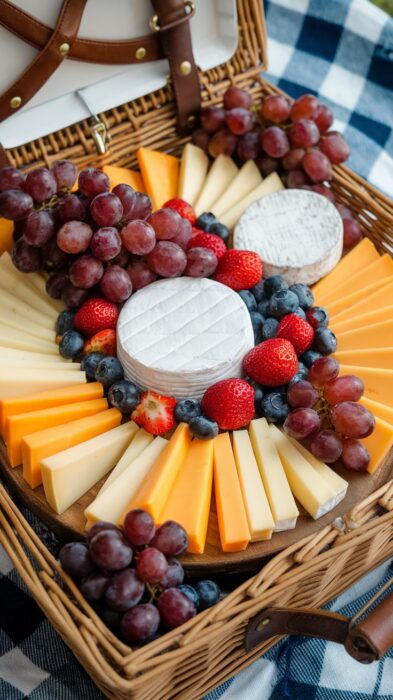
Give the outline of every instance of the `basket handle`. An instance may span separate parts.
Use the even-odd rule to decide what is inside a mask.
[[[393,591],[388,595],[364,617],[363,616],[375,601],[380,599],[382,594],[393,582],[392,578],[385,587],[351,619],[337,613],[315,609],[267,608],[251,619],[246,629],[245,642],[245,647],[247,651],[275,636],[298,635],[318,638],[342,644],[350,655],[361,663],[367,664],[380,658],[393,646]]]

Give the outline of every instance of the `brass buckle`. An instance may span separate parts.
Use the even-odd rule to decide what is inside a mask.
[[[91,133],[97,149],[100,156],[106,153],[107,131],[104,123],[96,117],[90,120],[90,127]]]
[[[161,26],[159,22],[159,16],[156,14],[151,17],[149,21],[149,26],[152,32],[158,32],[161,30]],[[184,6],[187,11],[187,15],[195,13],[195,3],[191,0],[184,0]]]

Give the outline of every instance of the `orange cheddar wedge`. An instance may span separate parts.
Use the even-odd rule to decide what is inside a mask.
[[[111,190],[112,189],[119,184],[127,184],[137,191],[145,193],[145,189],[143,179],[139,172],[130,170],[129,168],[120,167],[111,165],[105,165],[102,169],[105,174],[109,177]]]
[[[214,484],[218,524],[222,550],[226,552],[245,550],[251,538],[249,527],[240,484],[229,435],[228,433],[221,433],[215,438],[213,447],[214,455]]]
[[[333,301],[337,298],[378,281],[385,280],[390,281],[393,271],[393,261],[390,256],[386,253],[373,262],[365,268],[359,269],[357,273],[352,275],[351,277],[336,286],[335,289],[330,291],[327,295],[319,296],[317,300],[317,304],[329,306],[329,300]]]
[[[68,423],[73,420],[98,413],[107,409],[108,405],[106,398],[102,398],[54,407],[39,410],[12,416],[6,420],[5,438],[9,460],[12,467],[22,463],[22,439],[26,436],[44,429]]]
[[[12,234],[13,234],[14,223],[13,221],[1,218],[0,221],[0,255],[6,251],[11,251],[13,240]]]
[[[158,522],[160,515],[177,478],[181,466],[184,461],[191,443],[191,434],[187,424],[180,423],[165,448],[159,456],[147,475],[144,481],[124,511],[119,522],[122,523],[127,512],[135,508],[141,508],[148,511],[156,523]]]
[[[369,398],[364,396],[358,401],[363,405],[377,417],[385,421],[393,426],[393,408]]]
[[[61,405],[102,398],[104,394],[103,385],[98,382],[93,382],[53,390],[0,400],[0,419],[1,433],[4,437],[5,426],[7,418],[11,416]]]
[[[359,244],[343,257],[332,271],[315,285],[312,290],[316,300],[323,297],[335,290],[338,285],[345,281],[360,270],[375,260],[379,258],[379,254],[375,247],[368,238],[364,238]]]
[[[355,303],[350,305],[339,312],[335,314],[334,321],[340,322],[344,320],[352,318],[352,316],[357,316],[363,313],[393,305],[393,278],[390,282],[382,281],[373,284],[377,286],[374,290],[370,289],[372,285],[368,285],[367,302],[364,301],[365,297],[363,297]]]
[[[191,445],[173,488],[157,522],[162,523],[168,520],[173,520],[181,524],[187,532],[189,540],[188,552],[199,554],[204,552],[209,517],[213,475],[213,440],[202,440],[194,439]]]
[[[90,416],[71,421],[65,424],[44,429],[29,435],[22,439],[22,449],[23,477],[32,489],[42,484],[41,467],[41,460],[96,436],[120,425],[122,417],[121,412],[115,407]]]
[[[393,445],[393,426],[376,416],[375,421],[375,429],[371,435],[361,440],[370,453],[370,463],[367,470],[369,473],[373,474],[389,453]]]
[[[393,370],[393,345],[392,347],[352,350],[346,350],[337,352],[332,356],[340,363],[347,365],[353,365],[365,367],[377,367],[381,369],[388,369]]]
[[[340,296],[333,301],[329,301],[327,307],[332,321],[339,317],[345,311],[352,309],[353,306],[365,303],[365,300],[375,293],[380,291],[385,288],[387,283],[385,279],[373,283],[344,296]]]
[[[161,207],[166,201],[177,196],[179,173],[179,159],[161,152],[141,147],[137,152],[138,163],[141,171],[147,194],[151,197],[153,204],[153,210]]]
[[[370,325],[364,328],[355,329],[340,333],[337,338],[338,344],[338,351],[373,348],[381,348],[393,345],[393,319],[388,320]]]
[[[336,335],[342,332],[358,328],[364,328],[369,325],[387,320],[393,318],[393,305],[370,311],[368,310],[364,313],[360,315],[345,319],[341,321],[331,321],[329,326]]]
[[[365,367],[350,365],[340,365],[340,376],[345,375],[354,375],[360,377],[364,383],[366,396],[380,403],[383,403],[393,408],[393,370]]]

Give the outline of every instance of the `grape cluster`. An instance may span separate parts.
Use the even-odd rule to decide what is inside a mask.
[[[172,208],[163,208],[152,213],[152,201],[147,195],[136,191],[127,184],[119,184],[110,192],[109,178],[104,172],[95,168],[86,168],[79,173],[76,192],[71,192],[77,180],[77,169],[71,161],[55,162],[51,169],[37,168],[26,175],[9,165],[0,171],[0,216],[14,220],[14,242],[12,258],[15,265],[21,272],[31,272],[43,269],[51,273],[47,283],[48,294],[55,298],[62,298],[69,308],[78,307],[91,293],[100,295],[115,303],[122,303],[135,291],[154,281],[159,277],[176,277],[184,274],[197,277],[208,277],[215,271],[218,261],[214,252],[203,247],[186,250],[192,235],[192,223]]]
[[[374,416],[362,405],[358,403],[364,391],[363,381],[354,375],[339,376],[339,364],[333,357],[322,357],[313,362],[308,372],[307,379],[301,379],[290,384],[287,391],[287,402],[293,409],[285,419],[284,428],[288,435],[299,440],[308,439],[310,448],[315,457],[326,463],[332,463],[340,460],[348,469],[356,471],[365,471],[369,465],[370,457],[368,450],[360,440],[373,432],[375,425]]]
[[[260,111],[253,107],[251,95],[247,91],[232,85],[223,95],[223,107],[209,106],[202,109],[200,119],[202,128],[196,130],[193,135],[193,142],[207,152],[214,158],[221,154],[233,157],[241,163],[250,160],[255,160],[262,174],[266,176],[275,171],[279,173],[288,188],[309,189],[327,197],[333,204],[336,200],[331,189],[324,184],[332,179],[332,166],[342,163],[349,157],[350,149],[341,133],[331,129],[334,117],[332,111],[314,96],[306,93],[291,104],[283,95],[270,95],[264,98]],[[347,208],[337,205],[344,222],[344,248],[352,248],[362,237],[361,229]]]
[[[131,644],[144,644],[166,630],[174,629],[194,616],[200,611],[218,602],[222,593],[214,581],[200,581],[195,587],[184,583],[184,569],[177,558],[188,548],[188,537],[183,527],[174,521],[167,521],[157,528],[149,514],[140,508],[126,514],[122,530],[112,523],[98,522],[89,529],[87,543],[73,542],[63,545],[59,555],[61,565],[66,573],[78,580],[82,594],[97,608],[106,623]]]

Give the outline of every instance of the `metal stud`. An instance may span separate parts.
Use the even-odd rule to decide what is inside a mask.
[[[146,55],[146,49],[143,47],[139,47],[136,51],[136,59],[140,60],[144,58]]]
[[[256,628],[257,631],[260,631],[266,627],[270,622],[271,621],[270,618],[266,618],[259,622],[259,623]]]
[[[14,96],[10,101],[10,106],[12,109],[16,109],[19,108],[22,102],[22,98],[19,96]]]
[[[194,115],[189,115],[187,119],[187,125],[189,128],[193,128],[196,122],[196,116]]]
[[[186,60],[182,62],[179,67],[180,73],[183,75],[188,75],[191,73],[192,67],[190,62]]]
[[[63,56],[67,55],[70,49],[70,45],[68,43],[64,43],[59,46],[59,51],[62,56]]]

